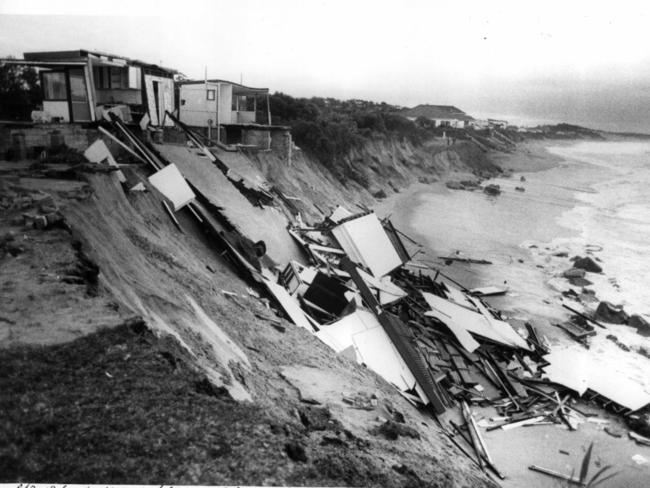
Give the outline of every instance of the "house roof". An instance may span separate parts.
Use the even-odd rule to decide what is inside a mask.
[[[399,113],[406,117],[424,117],[432,119],[452,119],[468,121],[475,119],[455,106],[422,104],[415,107],[405,109]]]
[[[210,83],[214,84],[218,83],[222,83],[229,84],[233,86],[233,94],[237,95],[256,94],[269,94],[269,88],[257,88],[245,86],[244,85],[226,80],[218,79],[209,79],[207,80],[184,80],[176,82],[179,85],[188,85]]]
[[[83,62],[90,57],[93,59],[93,63],[97,65],[114,66],[136,66],[153,70],[164,73],[171,76],[179,72],[173,69],[150,63],[146,63],[142,61],[99,51],[91,51],[80,49],[79,50],[61,51],[28,52],[24,53],[24,60],[31,64],[42,63],[45,65],[50,65],[58,63],[69,63],[73,64]]]

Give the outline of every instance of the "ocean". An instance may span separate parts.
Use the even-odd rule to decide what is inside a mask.
[[[533,322],[547,339],[554,351],[560,351],[574,370],[588,370],[601,389],[625,393],[628,398],[646,398],[650,393],[650,360],[637,352],[642,346],[650,351],[650,338],[643,337],[626,325],[606,324],[606,330],[597,329],[597,335],[591,338],[588,351],[553,324],[567,320],[570,314],[562,307],[563,303],[581,310],[594,310],[598,302],[582,305],[561,295],[571,287],[561,273],[572,266],[571,257],[588,255],[601,263],[603,274],[586,273],[598,298],[622,305],[629,314],[650,315],[650,142],[615,142],[607,141],[556,145],[547,149],[561,161],[554,168],[533,172],[516,172],[511,177],[494,179],[488,182],[499,184],[504,192],[494,198],[481,192],[449,190],[441,185],[419,189],[396,213],[396,221],[422,243],[425,253],[417,256],[469,288],[490,285],[507,285],[508,295],[486,299],[490,304],[503,311],[506,318]],[[576,468],[580,453],[591,440],[596,442],[598,455],[615,465],[620,474],[605,486],[647,487],[648,473],[637,466],[631,456],[642,451],[625,439],[613,439],[595,428],[582,425],[579,436],[554,427],[536,427],[537,441],[533,443],[528,430],[522,429],[501,435],[497,432],[486,433],[494,456],[509,476],[503,486],[554,486],[548,478],[530,475],[522,466],[550,459],[559,466],[558,448],[571,450],[572,456],[564,468],[567,473]],[[488,260],[494,264],[445,263],[444,255]],[[624,351],[608,338],[611,333],[632,350]],[[513,456],[513,446],[521,446],[521,455]]]

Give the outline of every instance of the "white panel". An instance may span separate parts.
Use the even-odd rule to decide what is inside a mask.
[[[174,207],[174,211],[177,211],[192,201],[196,197],[178,169],[174,164],[170,164],[149,177],[149,182],[169,200]]]
[[[406,391],[412,389],[417,382],[408,367],[398,352],[385,331],[379,324],[375,327],[365,331],[354,334],[352,338],[361,362],[378,374],[401,390]]]
[[[381,277],[403,264],[394,247],[378,219],[374,213],[371,213],[344,223],[332,229],[333,235],[352,260],[367,267],[375,277]]]
[[[373,313],[363,309],[359,309],[353,313],[330,325],[322,326],[315,335],[336,352],[340,353],[353,346],[357,362],[364,364],[388,381],[404,391],[412,389],[417,382]]]
[[[464,329],[467,331],[492,340],[492,341],[514,347],[518,347],[529,350],[528,346],[524,339],[506,322],[497,320],[482,313],[473,312],[467,308],[429,293],[421,292],[433,312],[426,312],[425,315],[436,317],[448,326],[457,336],[460,340],[466,336],[460,330]],[[485,311],[489,314],[477,301],[476,305],[481,312]],[[463,346],[468,348],[469,344]]]
[[[296,299],[288,293],[288,291],[283,287],[265,278],[264,283],[268,289],[275,297],[294,324],[313,332],[314,329]]]
[[[86,149],[83,156],[91,162],[100,163],[106,160],[109,165],[116,167],[118,167],[118,165],[109,149],[101,139],[98,139]],[[117,175],[120,182],[123,183],[127,181],[122,171],[117,171]]]
[[[650,393],[647,386],[641,382],[633,379],[628,365],[606,352],[599,349],[587,351],[574,345],[568,347],[553,349],[551,353],[543,358],[551,364],[544,368],[545,376],[551,381],[562,385],[575,391],[581,395],[589,388],[600,395],[634,411],[642,408],[650,403]]]
[[[51,101],[43,100],[43,110],[52,118],[60,118],[64,122],[69,122],[70,118],[69,113],[69,106],[67,101]]]

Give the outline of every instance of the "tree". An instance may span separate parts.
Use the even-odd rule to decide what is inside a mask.
[[[39,77],[37,71],[31,67],[8,64],[2,64],[0,67],[0,119],[7,120],[30,120],[32,110],[36,109],[42,102],[42,95],[40,87]]]

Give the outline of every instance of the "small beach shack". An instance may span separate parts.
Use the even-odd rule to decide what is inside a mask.
[[[180,120],[191,127],[209,128],[215,132],[217,140],[228,145],[240,145],[252,148],[270,149],[272,145],[286,146],[289,133],[289,127],[272,125],[268,88],[255,88],[220,79],[211,79],[207,80],[185,80],[176,82]]]
[[[165,111],[175,111],[174,88],[174,76],[178,71],[141,61],[106,53],[81,49],[69,51],[24,52],[24,59],[2,59],[1,63],[30,66],[38,69],[43,96],[43,111],[39,115],[40,121],[51,122],[86,123],[101,120],[105,111],[115,111],[127,121],[139,122],[146,114],[151,124],[155,126],[174,124],[166,118]]]
[[[413,121],[421,117],[431,120],[435,127],[466,128],[470,125],[474,118],[454,106],[422,104],[415,107],[406,109],[401,112],[401,115]]]

